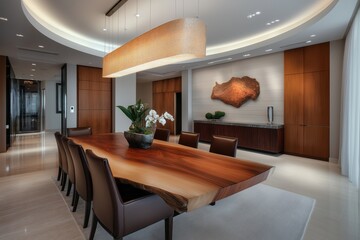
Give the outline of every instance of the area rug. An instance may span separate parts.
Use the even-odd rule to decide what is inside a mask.
[[[218,201],[215,206],[207,206],[188,213],[184,213],[174,218],[173,235],[173,240],[265,240],[301,240],[304,235],[315,204],[315,200],[308,197],[297,194],[276,188],[263,184],[259,184],[255,186],[222,200]],[[164,222],[162,221],[125,237],[124,240],[159,240],[164,239]],[[84,213],[84,202],[79,200],[79,206],[77,212],[73,214],[74,219],[79,228],[83,233],[85,239],[88,239],[91,223],[91,217],[89,227],[85,229],[82,228]],[[99,224],[94,238],[104,240],[112,238]],[[65,197],[63,192],[60,193],[68,206],[70,205],[71,197]]]

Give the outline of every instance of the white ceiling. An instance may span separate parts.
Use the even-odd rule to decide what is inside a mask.
[[[225,0],[130,0],[117,12],[110,19],[104,15],[118,0],[64,0],[60,1],[40,0],[23,0],[23,8],[20,0],[0,0],[0,17],[8,18],[8,21],[0,21],[1,36],[0,41],[0,54],[9,56],[17,78],[33,78],[37,80],[60,78],[60,65],[67,63],[101,67],[101,58],[105,53],[137,36],[146,31],[172,19],[186,17],[198,17],[204,21],[207,27],[207,58],[158,68],[138,74],[138,79],[149,80],[171,77],[184,69],[208,66],[208,62],[232,57],[231,61],[246,58],[243,54],[248,54],[252,57],[332,40],[343,39],[359,0]],[[247,18],[248,14],[262,12],[252,18]],[[278,21],[268,27],[267,23],[278,19]],[[16,33],[21,33],[25,37],[17,37]],[[265,52],[268,48],[273,51]],[[135,16],[138,11],[140,17]],[[316,37],[309,37],[315,33]],[[308,39],[313,42],[307,44]],[[45,48],[38,48],[41,44]],[[37,63],[35,67],[30,64]],[[107,27],[107,31],[102,30]]]

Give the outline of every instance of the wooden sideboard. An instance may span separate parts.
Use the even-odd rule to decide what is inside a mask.
[[[233,137],[238,137],[238,147],[243,148],[273,153],[282,153],[284,146],[284,129],[283,125],[279,124],[258,124],[236,123],[217,121],[195,120],[194,123],[194,132],[200,133],[200,141],[205,142],[211,142],[213,135],[219,135]]]

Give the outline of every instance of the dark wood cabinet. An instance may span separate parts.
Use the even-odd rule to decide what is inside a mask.
[[[212,136],[215,135],[219,135],[233,137],[238,137],[238,147],[243,148],[262,151],[273,153],[283,153],[283,143],[284,136],[283,125],[279,125],[275,124],[271,125],[265,124],[255,124],[233,123],[224,122],[208,121],[199,121],[195,120],[194,123],[194,132],[200,133],[200,141],[205,142],[211,142]]]

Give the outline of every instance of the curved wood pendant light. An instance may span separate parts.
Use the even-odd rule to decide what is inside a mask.
[[[206,56],[206,28],[204,23],[200,20],[196,18],[186,18],[171,21],[157,27],[141,35],[118,48],[106,55],[103,59],[103,77],[111,78],[124,76],[133,73],[157,67],[171,64],[195,58],[200,58]]]

